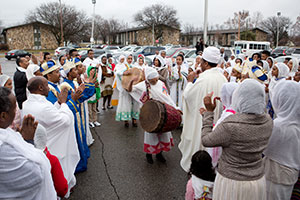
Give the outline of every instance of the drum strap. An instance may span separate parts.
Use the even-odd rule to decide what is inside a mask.
[[[146,95],[148,96],[148,100],[152,99],[150,97],[150,87],[151,87],[149,82],[147,81],[145,81],[146,87]]]

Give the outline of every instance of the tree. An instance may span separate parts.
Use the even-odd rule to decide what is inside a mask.
[[[180,24],[178,19],[177,16],[177,10],[176,10],[172,7],[166,5],[160,4],[153,4],[153,5],[146,7],[142,10],[138,12],[134,15],[134,21],[140,26],[150,27],[154,26],[154,33],[155,39],[160,39],[162,36],[162,26],[160,25],[165,25],[170,26],[176,28],[180,28]]]
[[[290,30],[291,35],[291,39],[295,46],[300,46],[300,15],[299,15],[296,20],[295,25],[294,23],[292,27],[291,28],[291,32]]]
[[[64,4],[61,4],[63,16],[62,19],[64,40],[67,41],[76,43],[87,37],[89,29],[91,25],[91,21],[83,11],[79,11],[73,6],[68,5]],[[27,14],[26,21],[29,22],[33,22],[38,21],[51,26],[50,30],[56,38],[58,45],[61,45],[62,37],[61,38],[60,19],[60,4],[57,2],[50,2],[42,4],[31,11]]]
[[[279,45],[284,45],[288,38],[288,30],[292,23],[290,19],[290,18],[282,16],[278,17],[276,16],[272,16],[270,17],[269,17],[265,20],[262,21],[261,25],[263,29],[267,31],[271,35],[271,39],[273,43],[274,46],[276,46],[277,34],[277,24],[279,28]]]
[[[253,28],[257,28],[260,27],[261,23],[263,20],[263,14],[261,12],[257,11],[253,13],[253,16],[249,19],[251,19],[250,22]]]
[[[247,19],[249,19],[249,11],[245,10],[241,10],[243,11],[236,12],[234,13],[234,17],[232,18],[228,18],[228,20],[223,23],[228,27],[226,28],[233,29],[237,29],[239,25],[239,20],[240,22],[240,28],[245,28],[246,26]]]
[[[256,37],[256,34],[251,31],[247,30],[246,30],[242,32],[241,31],[240,38],[241,36],[241,40],[254,41],[255,41]]]

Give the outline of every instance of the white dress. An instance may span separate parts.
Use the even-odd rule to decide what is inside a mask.
[[[171,147],[174,146],[172,134],[171,132],[167,132],[158,134],[156,133],[149,133],[145,131],[144,136],[144,152],[148,153],[149,154],[157,154],[161,152],[162,151],[170,151]],[[159,80],[156,84],[157,85],[151,85],[149,90],[150,96],[151,98],[168,104],[178,109],[168,94],[167,89],[163,82]],[[146,95],[146,88],[145,81],[143,81],[133,86],[132,92],[130,92],[130,94],[135,100],[140,102],[140,106],[142,106],[142,102],[141,101],[142,97]]]
[[[116,88],[118,89],[119,93],[119,98],[117,110],[115,119],[117,120],[115,121],[128,121],[132,119],[139,119],[139,110],[140,106],[138,102],[133,99],[130,95],[122,86],[122,77],[124,72],[131,68],[132,68],[132,66],[127,64],[121,63],[123,64],[118,64],[115,69],[115,73],[116,77],[115,76]]]
[[[168,81],[170,88],[170,95],[172,99],[178,107],[182,110],[183,110],[183,93],[185,88],[187,84],[187,81],[184,75],[179,76],[178,70],[178,66],[176,65],[177,66],[173,67],[172,68],[171,76],[169,76]]]

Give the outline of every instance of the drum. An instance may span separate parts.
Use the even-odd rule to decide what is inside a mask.
[[[131,73],[128,75],[123,75],[122,80],[122,87],[127,90],[129,89],[129,85],[131,81],[132,80],[136,78],[137,76],[137,80],[133,82],[133,85],[135,85],[145,80],[142,70],[139,69],[134,67],[134,68],[129,69],[129,70],[127,71]]]
[[[181,125],[182,117],[181,119],[181,114],[178,110],[173,107],[169,105],[156,100],[148,100],[142,107],[140,111],[140,116],[139,120],[142,128],[146,131],[150,133],[162,133],[174,130],[175,129]]]

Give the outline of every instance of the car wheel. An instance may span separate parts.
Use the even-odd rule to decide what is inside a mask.
[[[7,57],[7,60],[11,60],[10,56],[8,59]]]

